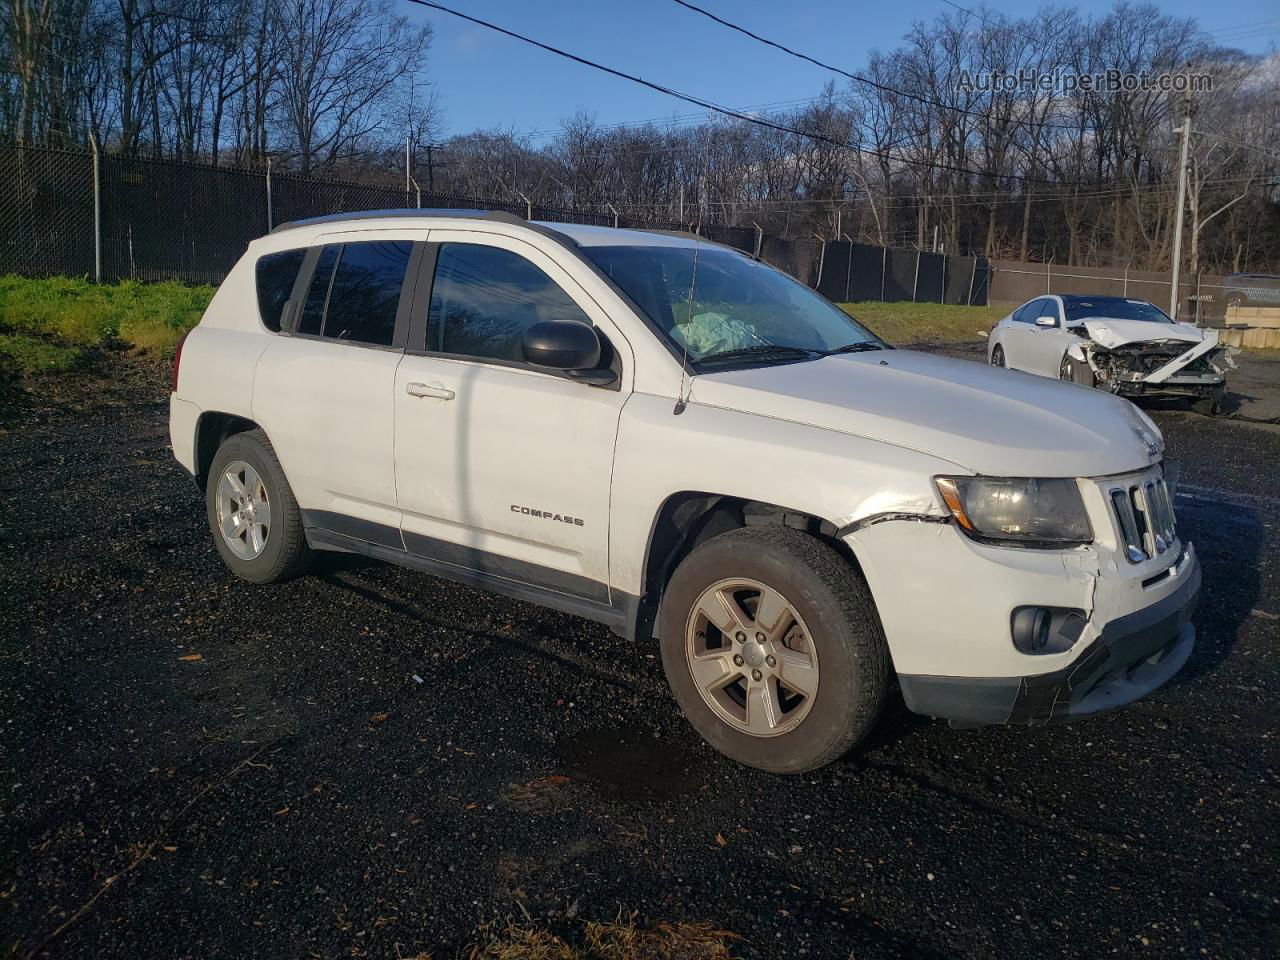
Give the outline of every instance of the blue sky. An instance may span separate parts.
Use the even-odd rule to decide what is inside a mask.
[[[440,0],[444,4],[594,60],[692,94],[734,107],[761,107],[815,96],[832,74],[728,30],[668,0]],[[403,3],[404,13],[416,22],[432,22],[435,32],[428,74],[443,107],[443,135],[496,127],[528,131],[554,131],[562,120],[583,108],[605,124],[688,115],[694,108],[442,13]],[[939,0],[878,3],[857,0],[696,0],[698,5],[779,42],[850,70],[860,70],[871,50],[893,48],[913,22],[956,11]],[[1229,37],[1268,29],[1267,34],[1240,40],[1236,45],[1256,53],[1280,46],[1280,11],[1273,0],[1221,0],[1209,6],[1198,0],[1159,0],[1163,13],[1200,17],[1203,28]],[[1010,12],[1028,9],[1016,0],[994,0],[987,9]],[[1110,10],[1111,2],[1087,0],[1079,6],[1088,13]]]

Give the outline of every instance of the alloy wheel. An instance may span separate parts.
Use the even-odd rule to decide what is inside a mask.
[[[271,508],[267,490],[261,477],[253,467],[244,461],[237,460],[228,464],[219,480],[215,497],[216,513],[219,530],[229,549],[240,559],[251,560],[260,556],[265,548],[271,529]]]
[[[759,738],[787,734],[801,723],[813,706],[819,683],[818,655],[808,630],[791,602],[775,589],[752,579],[738,578],[718,581],[703,591],[690,613],[686,630],[686,655],[691,675],[702,698],[717,716],[736,730]]]

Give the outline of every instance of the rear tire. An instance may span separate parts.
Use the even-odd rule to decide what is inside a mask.
[[[222,444],[213,458],[206,484],[207,515],[215,545],[224,562],[237,577],[260,584],[281,582],[302,575],[310,564],[311,553],[305,537],[300,510],[275,453],[264,432],[259,429],[234,435]]]
[[[879,618],[866,583],[844,557],[813,536],[780,525],[735,529],[701,544],[675,569],[662,600],[658,626],[663,666],[673,693],[689,722],[711,746],[741,763],[774,773],[799,773],[820,767],[844,755],[870,732],[883,706],[889,682],[890,658]],[[704,612],[713,608],[728,626],[723,633]],[[720,607],[707,598],[729,597]],[[747,638],[738,644],[730,633]]]

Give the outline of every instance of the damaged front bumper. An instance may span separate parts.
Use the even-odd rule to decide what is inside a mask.
[[[1156,603],[1105,624],[1094,641],[1070,664],[1049,673],[1018,677],[982,678],[900,675],[899,680],[907,707],[917,713],[948,719],[953,726],[975,726],[995,724],[1060,722],[1101,713],[1127,705],[1164,685],[1183,667],[1195,643],[1195,630],[1190,621],[1197,602],[1201,579],[1199,562],[1189,547],[1177,575],[1181,586]]]
[[[1114,511],[1117,497],[1165,480],[1161,467],[1080,481],[1081,494],[1095,537],[1091,544],[1063,550],[1022,548],[974,542],[944,517],[929,523],[892,520],[854,529],[844,538],[857,559],[873,595],[907,706],[915,712],[949,719],[957,725],[1048,722],[1090,715],[1126,704],[1162,686],[1185,662],[1195,640],[1190,620],[1200,587],[1200,566],[1194,547],[1176,535],[1132,549]],[[1037,642],[1027,644],[1027,612]],[[1040,635],[1041,616],[1047,618],[1048,632]]]
[[[1235,348],[1220,344],[1216,331],[1206,331],[1203,341],[1190,346],[1185,342],[1173,340],[1138,341],[1108,346],[1089,340],[1073,344],[1069,352],[1076,363],[1087,367],[1097,385],[1124,397],[1188,397],[1203,398],[1220,396],[1224,391],[1228,371],[1235,368],[1233,357]]]

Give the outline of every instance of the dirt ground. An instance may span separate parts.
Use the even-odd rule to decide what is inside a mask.
[[[636,911],[643,922],[704,922],[739,935],[732,948],[739,957],[1275,956],[1280,870],[1276,692],[1280,687],[1279,427],[1163,409],[1153,411],[1181,468],[1180,529],[1200,550],[1205,576],[1192,661],[1168,687],[1122,712],[1067,726],[956,731],[895,706],[860,752],[815,774],[783,779],[736,766],[700,743],[669,698],[653,645],[621,641],[603,627],[396,568],[333,555],[297,582],[260,588],[230,578],[211,545],[200,497],[168,452],[165,372],[120,360],[105,375],[36,385],[0,434],[0,953],[62,957],[451,957],[509,918],[578,938],[582,923]],[[1235,382],[1241,413],[1280,414],[1277,361],[1245,362]]]

